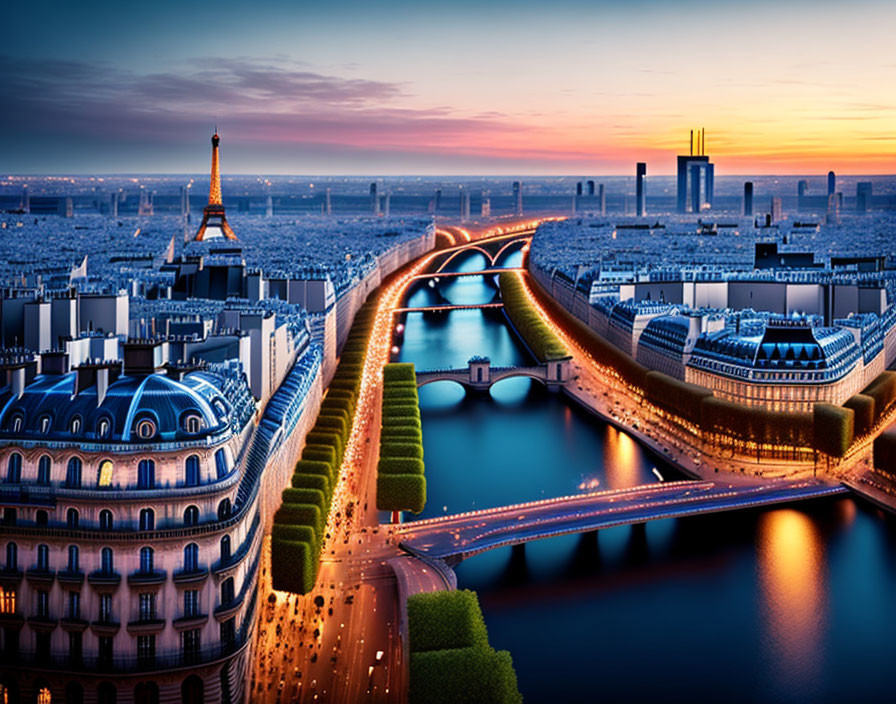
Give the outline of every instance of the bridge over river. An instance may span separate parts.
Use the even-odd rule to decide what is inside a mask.
[[[842,485],[828,485],[812,480],[771,480],[761,484],[737,485],[711,481],[675,481],[615,490],[599,491],[400,524],[390,527],[392,538],[407,551],[454,565],[466,558],[495,548],[519,545],[528,541],[668,518],[674,518],[741,509],[756,508],[848,493]]]

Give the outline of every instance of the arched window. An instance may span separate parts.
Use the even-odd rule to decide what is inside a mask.
[[[46,510],[38,509],[35,514],[35,524],[42,527],[48,525],[48,513]]]
[[[42,544],[37,546],[37,571],[49,571],[49,546]]]
[[[200,482],[200,463],[198,455],[189,455],[185,462],[185,478],[184,482],[185,486],[197,486]]]
[[[39,425],[39,431],[41,434],[45,434],[49,433],[52,423],[52,418],[48,415],[42,415],[39,420],[38,427]]]
[[[231,556],[231,537],[226,535],[221,538],[220,543],[220,559],[222,563],[226,563],[230,560]]]
[[[138,462],[138,489],[151,489],[155,487],[155,464],[153,460],[145,459]]]
[[[184,549],[184,572],[193,572],[199,570],[199,562],[198,558],[199,552],[198,545],[194,543],[190,543]]]
[[[82,464],[81,459],[77,457],[73,457],[69,459],[66,472],[66,486],[69,488],[80,488],[81,484]]]
[[[226,476],[228,472],[228,467],[226,455],[224,448],[220,448],[214,453],[217,477],[220,479]]]
[[[83,704],[84,692],[82,685],[77,682],[71,681],[66,684],[65,691],[65,698],[66,704]]]
[[[227,518],[231,515],[232,508],[230,499],[226,498],[219,503],[217,512],[218,520],[223,520]]]
[[[113,475],[113,464],[111,460],[105,459],[100,462],[98,470],[98,477],[97,484],[98,488],[106,488],[111,487]]]
[[[52,700],[51,690],[47,686],[42,686],[38,691],[37,698],[37,704],[51,704]]]
[[[73,434],[77,434],[80,432],[82,425],[82,419],[79,415],[75,415],[70,422],[70,432]]]
[[[104,547],[101,551],[101,572],[104,574],[111,574],[114,572],[113,555],[112,549],[108,547]]]
[[[6,562],[5,569],[9,571],[13,571],[17,570],[17,544],[13,542],[8,542],[6,548]]]
[[[202,427],[202,419],[197,413],[187,413],[182,420],[182,426],[185,431],[190,434],[195,434],[199,433]]]
[[[12,483],[21,483],[22,455],[16,452],[15,452],[9,456],[7,470],[7,482]]]
[[[139,517],[139,530],[144,531],[149,531],[154,530],[154,510],[147,508],[140,510]]]
[[[204,704],[204,685],[202,680],[196,675],[191,675],[183,681],[181,688],[181,699],[184,704]]]
[[[152,573],[154,570],[153,560],[154,556],[153,549],[150,547],[143,547],[140,551],[140,573]]]
[[[134,690],[134,704],[159,704],[159,690],[157,685],[153,682],[142,682],[137,684]]]
[[[226,605],[231,603],[235,599],[234,577],[229,577],[223,581],[221,585],[221,605]]]
[[[99,526],[101,530],[112,530],[114,522],[113,519],[113,515],[111,511],[107,509],[102,509],[99,514]]]
[[[73,529],[78,528],[79,524],[79,514],[78,510],[73,508],[68,508],[66,515],[66,524],[68,528]]]
[[[98,438],[103,439],[107,439],[111,432],[111,421],[107,418],[101,418],[97,423],[96,433]]]
[[[21,432],[24,424],[24,419],[22,415],[17,413],[13,417],[11,423],[11,429],[13,433],[17,433]]]
[[[137,421],[135,428],[135,431],[138,438],[142,440],[151,440],[156,434],[156,426],[154,421],[148,418],[144,418]]]
[[[184,524],[187,526],[194,526],[198,524],[199,520],[199,509],[194,505],[190,505],[192,506],[188,506],[184,513]]]
[[[117,700],[117,689],[112,683],[104,682],[97,687],[97,700],[98,704],[116,704]]]
[[[70,545],[68,548],[68,556],[67,571],[72,572],[79,572],[79,548],[75,545]]]
[[[38,468],[37,483],[41,485],[49,485],[51,480],[51,474],[52,460],[48,455],[44,455],[39,458]]]

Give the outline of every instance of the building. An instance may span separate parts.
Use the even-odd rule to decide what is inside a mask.
[[[646,178],[647,164],[642,162],[636,163],[636,217],[642,217],[646,215]]]
[[[784,216],[782,201],[781,197],[772,197],[770,204],[770,214],[771,222],[775,223],[783,220]]]
[[[743,215],[746,217],[753,217],[753,193],[754,189],[753,182],[744,182],[743,199]]]
[[[705,130],[698,131],[695,143],[695,134],[692,129],[691,134],[689,155],[677,157],[677,212],[682,213],[698,213],[712,206],[714,186],[714,166],[705,154]]]
[[[836,176],[834,171],[829,171],[827,177],[827,192],[828,196],[833,195],[836,191]]]
[[[856,210],[863,213],[870,210],[872,206],[872,192],[873,186],[872,182],[857,182],[856,199]]]
[[[514,212],[515,215],[520,216],[523,214],[523,200],[522,183],[519,181],[514,181],[512,185],[513,192]]]
[[[212,156],[210,178],[210,185],[208,205],[203,209],[203,218],[194,240],[201,241],[208,239],[225,238],[231,240],[237,240],[236,236],[227,222],[222,198],[218,152],[220,139],[216,129],[211,139],[212,147]]]

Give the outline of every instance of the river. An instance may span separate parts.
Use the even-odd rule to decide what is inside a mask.
[[[565,537],[529,543],[522,554],[500,549],[469,559],[457,568],[459,587],[478,591],[493,646],[511,651],[525,702],[649,701],[732,702],[874,702],[892,700],[896,676],[890,663],[896,641],[896,536],[893,519],[848,498],[778,509],[659,521],[637,528],[609,528],[598,535]],[[469,395],[450,381],[423,386],[420,393],[428,496],[422,518],[567,494],[590,488],[617,488],[657,481],[653,468],[666,478],[680,478],[674,471],[627,436],[530,380],[512,378],[495,385],[488,396]],[[524,362],[527,354],[505,326],[500,310],[408,314],[400,358],[424,369],[464,367],[473,354],[488,355],[495,365]],[[494,284],[476,276],[419,288],[409,295],[409,305],[486,302],[496,297]],[[482,255],[456,260],[456,271],[476,271],[485,267]],[[519,266],[519,253],[508,258],[507,265]]]

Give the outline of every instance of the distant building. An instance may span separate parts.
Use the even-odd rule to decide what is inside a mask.
[[[801,198],[808,194],[808,180],[800,180],[798,183],[797,192],[798,198]]]
[[[513,181],[513,188],[514,211],[517,216],[523,215],[523,202],[522,183],[519,181]]]
[[[744,182],[743,201],[743,215],[746,217],[753,217],[753,182]]]
[[[371,209],[374,215],[380,215],[380,201],[378,193],[377,183],[373,181],[370,185],[370,191],[369,189],[371,204]]]
[[[208,205],[204,208],[202,221],[194,239],[199,242],[208,239],[224,238],[236,241],[236,236],[227,222],[222,197],[219,164],[218,150],[220,139],[216,130],[211,139],[212,145],[212,160],[211,165],[209,198]]]
[[[590,196],[594,196],[595,194],[595,181],[593,180],[588,180],[587,183],[587,195]]]
[[[774,197],[771,199],[770,210],[771,221],[774,223],[782,220],[784,216],[783,210],[782,199],[779,197]]]
[[[856,199],[856,210],[859,212],[866,212],[871,209],[872,193],[872,189],[873,187],[871,182],[857,182]]]
[[[690,155],[677,157],[677,209],[679,213],[699,212],[712,206],[714,186],[714,166],[705,154],[705,147],[704,140],[705,134],[702,130],[697,134],[696,145],[694,132],[691,131]]]
[[[828,187],[827,191],[829,196],[835,193],[836,189],[836,177],[834,171],[829,171],[827,178]]]
[[[642,162],[636,163],[636,216],[641,217],[646,216],[646,178],[647,164]]]
[[[604,184],[599,184],[599,193],[598,197],[599,203],[598,211],[600,215],[606,215],[606,195],[605,188]]]
[[[827,200],[826,219],[826,223],[832,225],[840,224],[840,214],[841,210],[840,206],[841,202],[840,194],[834,193],[830,193]]]

